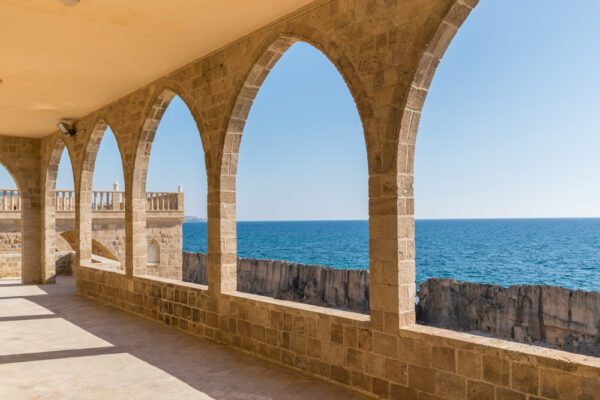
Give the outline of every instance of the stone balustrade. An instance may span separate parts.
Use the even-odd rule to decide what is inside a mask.
[[[0,211],[17,211],[21,209],[21,199],[17,190],[13,189],[0,189]]]
[[[146,211],[170,211],[179,210],[183,211],[183,193],[181,192],[171,193],[173,192],[146,192],[147,206]]]
[[[184,211],[184,203],[183,192],[146,192],[147,206],[147,211]],[[124,211],[125,191],[92,191],[91,199],[91,208],[93,212]],[[5,212],[10,212],[21,211],[21,197],[19,191],[14,189],[0,189],[0,213]],[[75,191],[71,190],[55,190],[56,212],[74,212],[76,204]]]

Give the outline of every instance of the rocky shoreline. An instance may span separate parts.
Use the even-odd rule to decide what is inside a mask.
[[[462,282],[451,279],[432,278],[420,284],[416,309],[417,320],[424,324],[454,330],[465,331],[509,339],[523,343],[531,343],[586,355],[600,356],[600,293],[540,285],[520,285],[507,288],[497,285]],[[369,271],[332,268],[279,261],[238,258],[238,291],[320,306],[346,310],[365,314],[369,314]],[[207,284],[207,254],[183,252],[183,281]]]

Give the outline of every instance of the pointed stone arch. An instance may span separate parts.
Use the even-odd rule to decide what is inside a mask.
[[[265,42],[258,52],[254,62],[241,83],[230,112],[219,147],[219,154],[216,170],[208,171],[208,251],[209,255],[208,272],[209,289],[211,293],[234,292],[237,288],[236,182],[238,157],[243,132],[250,110],[258,92],[271,70],[289,48],[296,42],[305,42],[319,51],[337,70],[345,82],[355,103],[363,128],[368,164],[372,163],[377,157],[373,155],[376,147],[372,138],[376,138],[375,132],[367,127],[372,126],[373,112],[364,87],[353,64],[331,38],[307,26],[290,24],[289,29],[293,32],[302,32],[302,34],[291,33],[279,34]]]
[[[3,273],[11,273],[8,275],[1,276],[6,277],[16,278],[15,272],[19,271],[22,283],[41,282],[38,272],[31,270],[30,266],[26,264],[25,253],[29,246],[30,241],[26,234],[24,221],[25,215],[28,211],[28,207],[24,204],[29,201],[29,196],[23,193],[21,189],[22,185],[16,171],[9,167],[8,163],[0,159],[0,166],[3,167],[10,176],[16,187],[16,193],[18,193],[17,202],[20,202],[20,208],[17,204],[17,210],[20,210],[19,224],[16,231],[12,232],[13,234],[18,232],[20,236],[20,257],[10,256],[11,260],[1,260],[7,264],[3,266]],[[3,194],[3,207],[7,206],[6,205],[7,198]],[[13,191],[10,195],[11,201],[14,202],[15,193]],[[20,260],[20,272],[15,261]]]
[[[414,313],[416,293],[415,260],[415,238],[413,176],[414,152],[418,125],[426,95],[440,60],[457,31],[479,0],[455,0],[449,6],[445,14],[430,38],[422,54],[415,65],[414,73],[409,87],[400,85],[396,88],[391,102],[399,108],[390,114],[391,122],[386,125],[388,130],[380,136],[390,138],[382,147],[382,171],[371,175],[370,215],[371,265],[370,272],[371,296],[371,318],[375,329],[393,332],[400,326],[412,324],[416,321]],[[398,266],[392,269],[392,265]]]
[[[166,110],[175,96],[179,97],[185,104],[194,119],[203,147],[205,143],[202,133],[203,126],[197,109],[184,90],[174,85],[165,85],[150,103],[145,113],[145,118],[135,146],[135,152],[131,174],[131,189],[126,192],[126,203],[127,267],[131,266],[131,271],[127,270],[130,275],[141,275],[146,271],[148,254],[146,245],[146,181],[149,162],[153,142],[159,125]]]
[[[43,181],[42,186],[44,192],[42,198],[42,219],[43,223],[42,236],[42,275],[46,281],[53,281],[56,274],[55,267],[56,231],[56,200],[55,195],[57,175],[62,155],[65,148],[71,160],[71,156],[66,142],[62,137],[55,135],[50,140],[50,148],[48,158],[44,167],[45,172],[42,177]],[[75,182],[74,173],[72,169],[74,183]]]
[[[77,195],[76,206],[76,225],[78,232],[78,237],[79,243],[77,251],[77,259],[78,265],[82,262],[87,263],[91,263],[92,251],[92,215],[91,204],[92,186],[96,160],[100,144],[107,130],[110,126],[106,119],[100,118],[93,126],[86,143],[81,162],[79,174],[76,178],[74,182]],[[112,131],[118,144],[121,168],[125,171],[123,154],[124,154],[117,132]]]
[[[430,86],[438,66],[448,47],[462,25],[476,6],[479,0],[455,0],[449,8],[446,14],[432,36],[416,67],[412,81],[408,91],[404,88],[398,88],[394,97],[399,98],[405,93],[406,98],[399,123],[394,124],[397,130],[397,139],[395,145],[398,172],[409,174],[413,174],[414,152],[421,113]]]

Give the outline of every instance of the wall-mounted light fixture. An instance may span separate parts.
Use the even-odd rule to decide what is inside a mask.
[[[74,136],[76,133],[75,129],[74,129],[67,123],[61,121],[61,122],[58,123],[57,126],[62,133],[68,136]]]
[[[61,0],[62,4],[66,6],[72,7],[77,5],[79,2],[79,0]]]

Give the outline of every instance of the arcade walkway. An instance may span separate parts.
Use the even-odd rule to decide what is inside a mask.
[[[0,280],[0,399],[159,399],[163,400],[222,399],[361,399],[365,397],[333,385],[191,336],[160,324],[107,307],[75,295],[73,278],[59,278],[56,285],[32,286],[21,286],[18,280]]]

